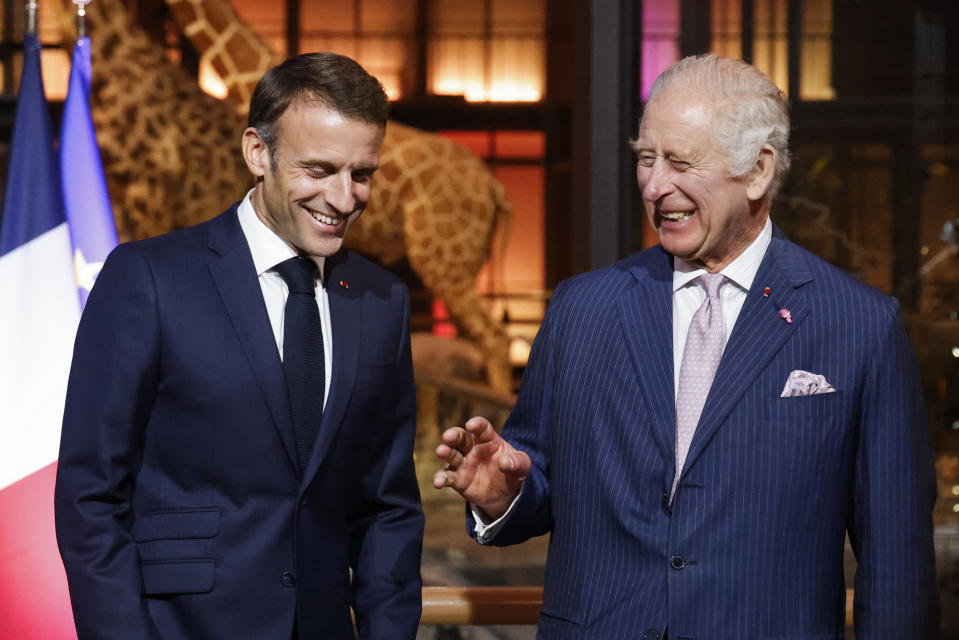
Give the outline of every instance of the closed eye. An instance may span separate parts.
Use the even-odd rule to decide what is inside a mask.
[[[354,182],[363,183],[369,182],[372,179],[376,169],[364,169],[362,170],[354,171],[351,175],[351,177]]]
[[[656,155],[652,153],[640,153],[638,157],[638,162],[641,166],[646,167],[652,167],[656,159]]]

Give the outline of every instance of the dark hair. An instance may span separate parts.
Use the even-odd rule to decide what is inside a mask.
[[[251,98],[248,125],[255,128],[273,156],[276,148],[276,123],[285,111],[296,101],[301,99],[332,109],[345,117],[385,126],[388,117],[389,103],[382,85],[360,65],[349,57],[327,52],[317,52],[298,55],[269,70],[258,83]]]

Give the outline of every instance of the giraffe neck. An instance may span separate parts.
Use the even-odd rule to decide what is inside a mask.
[[[227,0],[166,0],[177,26],[189,39],[203,60],[211,64],[226,86],[229,99],[241,113],[246,113],[255,85],[265,72],[282,61],[239,17]]]

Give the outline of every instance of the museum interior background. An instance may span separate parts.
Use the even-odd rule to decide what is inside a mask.
[[[353,246],[403,276],[411,289],[419,416],[417,462],[428,517],[423,577],[431,585],[541,585],[546,540],[504,550],[474,547],[465,537],[460,499],[431,489],[432,453],[441,430],[479,412],[503,423],[551,291],[561,279],[614,261],[656,241],[642,217],[629,144],[651,80],[682,55],[709,51],[754,62],[787,91],[792,107],[794,168],[773,209],[773,219],[791,238],[864,281],[900,299],[920,361],[940,490],[935,516],[944,631],[959,634],[959,409],[959,6],[951,0],[904,2],[850,0],[525,0],[93,0],[86,23],[93,43],[93,113],[120,241],[150,236],[211,217],[243,195],[250,183],[238,147],[245,103],[260,74],[288,54],[325,49],[353,56],[381,79],[393,101],[393,116],[376,197],[351,240]],[[56,123],[65,98],[76,11],[68,0],[43,0],[39,20],[44,80]],[[3,0],[0,9],[0,176],[4,176],[22,58],[23,2]],[[529,627],[424,629],[423,638],[531,637]]]

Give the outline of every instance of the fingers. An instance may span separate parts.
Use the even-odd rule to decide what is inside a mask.
[[[489,442],[498,437],[499,437],[492,425],[487,419],[481,416],[476,416],[469,419],[464,425],[466,430],[475,438],[478,443],[484,443]]]
[[[450,467],[455,469],[457,467],[463,462],[464,454],[457,449],[441,443],[435,450],[436,455]]]
[[[433,484],[434,488],[439,489],[449,486],[453,486],[455,479],[454,471],[446,469],[440,469],[434,473],[433,480]]]
[[[443,443],[450,448],[458,451],[465,456],[472,449],[474,442],[474,436],[462,428],[455,427],[446,430],[441,437]]]
[[[518,479],[523,479],[529,474],[531,467],[531,459],[525,452],[514,450],[499,457],[498,464],[500,470],[505,473],[513,476]]]

